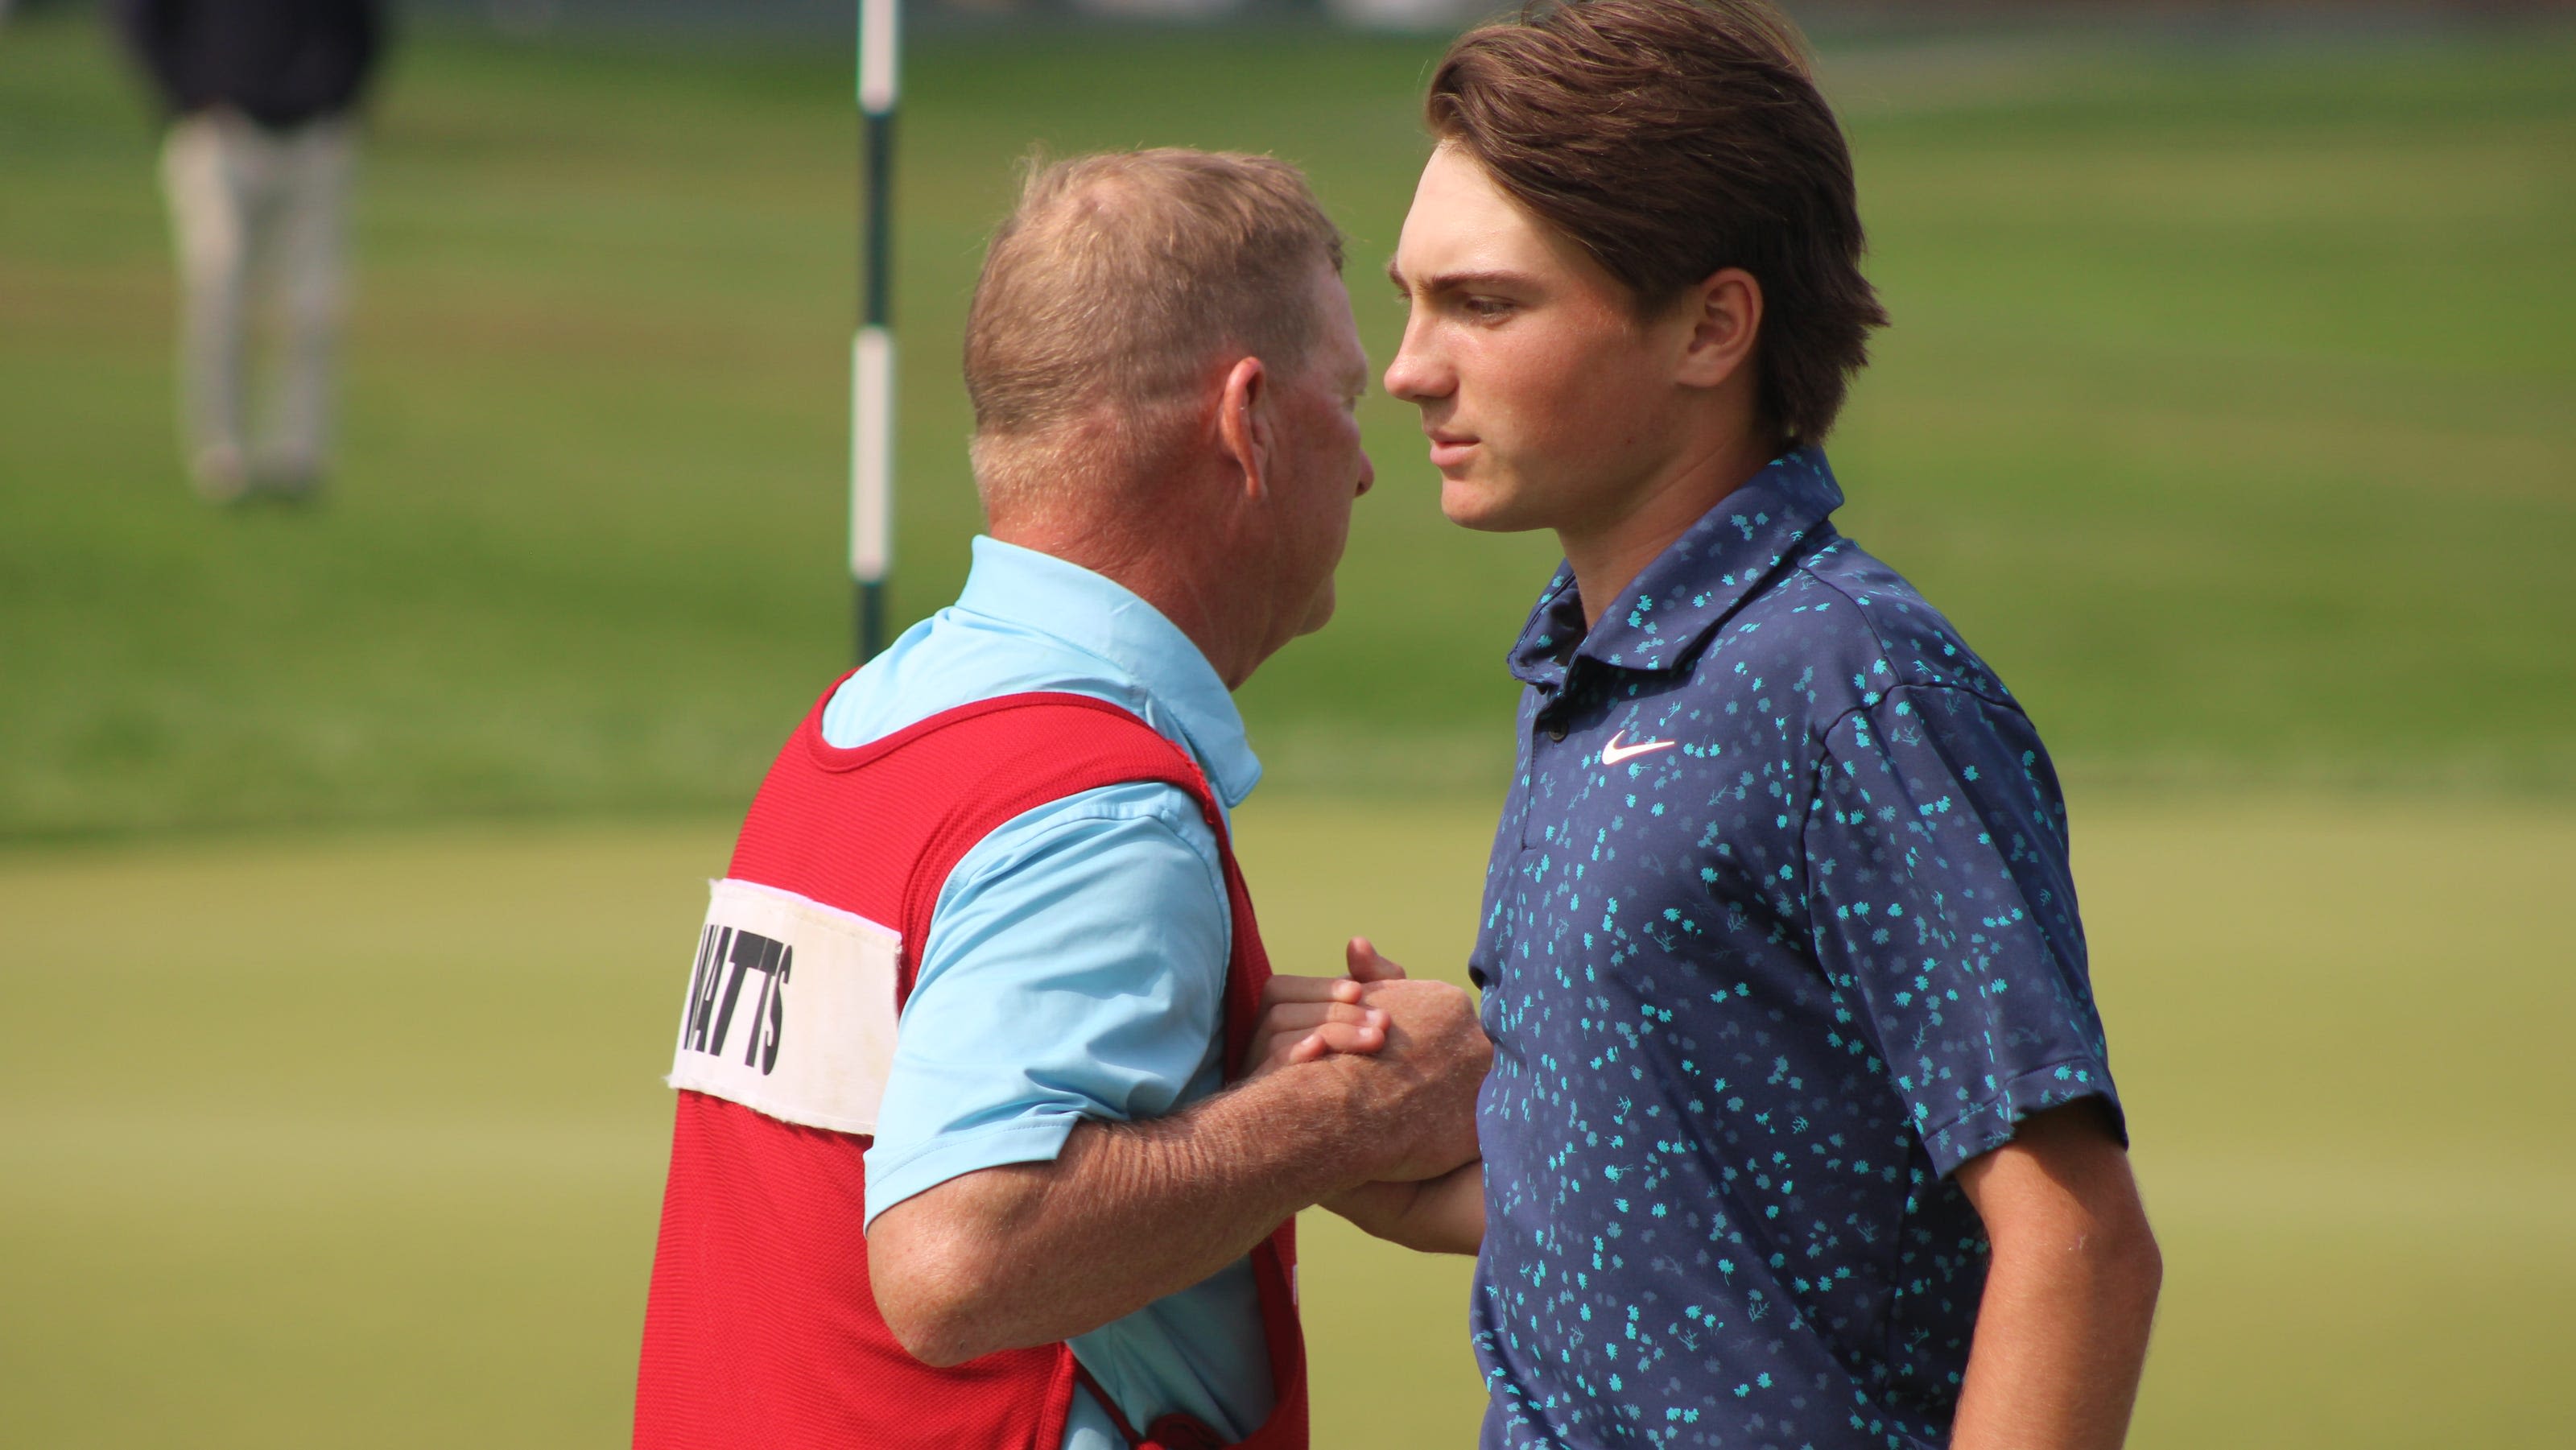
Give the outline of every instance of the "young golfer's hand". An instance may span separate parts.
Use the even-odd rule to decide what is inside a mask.
[[[1482,1162],[1476,1160],[1438,1178],[1408,1182],[1370,1182],[1318,1205],[1344,1218],[1368,1234],[1421,1252],[1473,1254],[1479,1249],[1484,1230]]]
[[[1367,937],[1352,937],[1346,945],[1347,978],[1274,975],[1263,991],[1263,1014],[1249,1051],[1244,1078],[1255,1078],[1289,1065],[1313,1061],[1331,1053],[1370,1054],[1385,1046],[1386,1013],[1361,1005],[1363,985],[1406,978],[1403,967],[1379,954]]]
[[[1354,935],[1346,944],[1345,952],[1349,979],[1362,983],[1405,979],[1408,975],[1403,967],[1379,953],[1368,937]]]
[[[1248,1052],[1244,1078],[1255,1078],[1294,1064],[1310,1062],[1331,1053],[1366,1054],[1380,1050],[1386,1042],[1387,1013],[1361,1004],[1362,984],[1351,979],[1274,975],[1263,989],[1263,1012]]]

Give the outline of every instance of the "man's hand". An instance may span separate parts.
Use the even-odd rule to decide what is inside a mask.
[[[1369,982],[1362,987],[1362,1005],[1386,1014],[1386,1045],[1374,1055],[1334,1055],[1321,1064],[1349,1081],[1356,1117],[1377,1127],[1385,1159],[1372,1165],[1371,1178],[1406,1181],[1436,1177],[1478,1158],[1475,1117],[1477,1097],[1491,1061],[1491,1045],[1480,1024],[1474,999],[1464,990],[1443,982],[1397,979]]]
[[[1331,1057],[1372,1067],[1346,1067],[1358,1096],[1353,1111],[1383,1126],[1382,1141],[1396,1156],[1377,1178],[1403,1183],[1438,1176],[1476,1158],[1473,1104],[1492,1055],[1470,994],[1446,983],[1410,980],[1401,966],[1377,952],[1369,938],[1355,936],[1346,943],[1347,978],[1273,976],[1264,993],[1265,1012],[1253,1041],[1247,1079]]]
[[[1379,953],[1367,937],[1352,937],[1346,945],[1347,978],[1274,976],[1265,995],[1265,1013],[1253,1047],[1251,1076],[1318,1060],[1329,1055],[1369,1056],[1385,1047],[1392,1019],[1385,1007],[1366,999],[1378,984],[1408,980],[1403,967]],[[1324,1202],[1324,1206],[1376,1237],[1427,1252],[1474,1253],[1482,1240],[1483,1218],[1481,1163],[1472,1160],[1439,1177],[1415,1180],[1400,1178],[1368,1182]],[[1490,1059],[1490,1044],[1476,1043],[1469,1061],[1479,1082]],[[1463,1124],[1464,1136],[1449,1152],[1473,1140],[1472,1118]]]
[[[1053,1162],[1004,1165],[961,1175],[884,1210],[868,1229],[871,1281],[885,1321],[908,1351],[934,1366],[1081,1334],[1203,1279],[1245,1253],[1294,1212],[1379,1179],[1433,1179],[1475,1159],[1474,1105],[1491,1054],[1468,993],[1444,983],[1410,981],[1359,942],[1370,980],[1339,983],[1362,994],[1355,1004],[1333,991],[1301,1002],[1285,987],[1274,1006],[1361,1008],[1358,1022],[1321,1012],[1312,1025],[1268,1033],[1268,1055],[1291,1055],[1309,1037],[1325,1038],[1295,1070],[1275,1069],[1162,1118],[1130,1123],[1087,1122],[1075,1128]],[[1363,1027],[1380,1035],[1374,1052],[1322,1054],[1343,1031],[1354,1044]]]
[[[1400,1183],[1441,1176],[1477,1158],[1474,1117],[1476,1097],[1492,1055],[1470,994],[1444,982],[1410,980],[1401,966],[1379,953],[1368,938],[1356,935],[1346,943],[1347,978],[1273,977],[1264,999],[1268,1005],[1252,1056],[1258,1072],[1332,1058],[1356,1090],[1355,1113],[1381,1128],[1380,1141],[1394,1156],[1373,1177]],[[1354,1202],[1386,1200],[1380,1194]]]

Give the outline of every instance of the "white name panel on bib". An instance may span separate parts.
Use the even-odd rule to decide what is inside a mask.
[[[896,1043],[899,933],[871,921],[774,888],[728,878],[711,883],[711,902],[684,1005],[670,1085],[727,1099],[783,1121],[855,1134],[873,1134]]]

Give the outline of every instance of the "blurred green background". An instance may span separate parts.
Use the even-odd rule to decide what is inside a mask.
[[[363,161],[342,464],[320,509],[207,510],[183,487],[170,422],[172,291],[148,110],[89,14],[47,10],[0,29],[0,916],[23,945],[0,965],[22,1048],[0,1118],[0,1436],[25,1445],[595,1445],[622,1437],[669,1107],[656,1078],[699,894],[769,753],[848,655],[843,517],[856,132],[840,46],[577,32],[520,40],[428,21],[404,34]],[[2191,39],[2115,28],[1841,39],[1822,69],[1853,138],[1876,279],[1895,318],[1833,444],[1850,532],[1911,575],[2015,685],[2067,770],[2094,962],[2170,1272],[2137,1445],[2564,1445],[2576,1077],[2551,1037],[2576,1009],[2576,957],[2552,908],[2576,866],[2576,28],[2537,23]],[[1303,163],[1351,237],[1362,334],[1383,361],[1399,317],[1380,282],[1423,150],[1414,97],[1439,41],[1265,29],[927,34],[909,51],[901,178],[901,619],[952,595],[975,523],[954,354],[979,247],[1025,151],[1172,143],[1268,150]],[[1545,539],[1466,536],[1441,522],[1410,410],[1373,397],[1363,414],[1382,483],[1358,511],[1336,626],[1275,659],[1242,695],[1270,776],[1241,830],[1280,962],[1324,971],[1340,934],[1366,929],[1423,970],[1458,973],[1510,741],[1501,653],[1555,557]],[[1460,1263],[1413,1259],[1308,1216],[1320,1447],[1469,1444],[1478,1407]]]

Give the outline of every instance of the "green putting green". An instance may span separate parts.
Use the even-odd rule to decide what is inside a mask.
[[[14,1091],[0,1123],[0,1389],[18,1444],[118,1446],[551,1446],[612,1444],[623,1434],[668,1125],[663,1071],[706,876],[721,871],[730,825],[716,821],[642,829],[477,827],[361,836],[100,847],[0,856],[0,917],[13,925]],[[2576,1283],[2564,1207],[2576,1193],[2576,1079],[2550,1037],[2576,1006],[2551,905],[2576,854],[2576,814],[2270,798],[2222,805],[2075,807],[2078,875],[2145,1189],[2168,1255],[2168,1285],[2135,1443],[2143,1449],[2557,1445],[2562,1310]],[[1254,800],[1241,819],[1248,870],[1281,969],[1331,970],[1342,936],[1363,930],[1416,970],[1454,975],[1471,936],[1488,819],[1466,806]],[[1418,1258],[1309,1214],[1303,1277],[1320,1445],[1366,1450],[1469,1444],[1480,1400],[1465,1334],[1466,1262]]]

